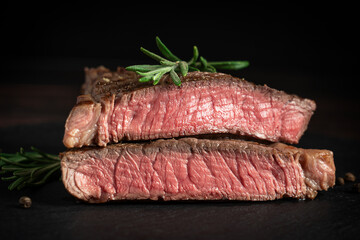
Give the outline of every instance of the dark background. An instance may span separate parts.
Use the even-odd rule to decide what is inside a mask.
[[[191,5],[184,3],[175,5],[137,4],[98,4],[41,5],[8,3],[8,7],[2,8],[1,26],[3,47],[1,53],[5,59],[4,72],[23,74],[22,78],[7,78],[6,82],[20,81],[28,83],[60,83],[67,84],[75,82],[72,78],[54,74],[45,78],[42,74],[51,74],[61,68],[66,72],[71,71],[82,72],[83,66],[96,66],[100,64],[113,68],[119,65],[127,65],[135,63],[149,63],[153,61],[139,51],[140,45],[156,52],[155,36],[159,36],[177,56],[186,60],[191,58],[193,45],[198,45],[201,54],[209,60],[250,60],[251,67],[236,74],[263,83],[289,89],[298,94],[311,96],[307,92],[323,93],[344,96],[354,95],[356,90],[348,87],[359,77],[358,65],[359,41],[357,8],[353,5],[326,4],[322,6],[290,4],[281,5],[239,4],[231,3],[221,4],[217,2],[209,7]],[[271,75],[258,79],[253,76],[260,70],[293,73],[294,78],[283,79]],[[82,77],[76,79],[81,83]]]
[[[107,3],[103,2],[65,5],[51,2],[44,4],[8,2],[1,7],[1,67],[2,74],[0,92],[0,148],[5,152],[13,152],[23,147],[35,146],[47,152],[57,153],[65,150],[61,141],[67,115],[74,104],[84,77],[83,68],[103,65],[114,70],[118,66],[126,66],[134,64],[155,63],[139,51],[140,46],[156,52],[155,35],[159,37],[176,55],[185,60],[192,58],[192,45],[197,45],[201,55],[210,61],[221,60],[250,60],[250,67],[229,74],[315,100],[318,106],[307,131],[297,146],[309,148],[323,148],[333,150],[338,177],[351,170],[360,179],[358,150],[359,140],[360,103],[358,94],[359,66],[359,55],[358,14],[356,5],[327,4],[322,6],[293,4],[277,5],[246,4],[232,2],[199,4],[180,2],[173,4]],[[8,183],[0,182],[0,236],[13,236],[19,238],[28,235],[38,239],[52,237],[61,239],[82,238],[93,238],[99,234],[108,238],[115,236],[126,238],[155,238],[220,239],[292,236],[292,238],[347,238],[359,233],[359,194],[351,193],[351,183],[320,194],[315,200],[302,202],[283,200],[267,203],[222,202],[218,203],[140,203],[128,202],[116,204],[92,205],[78,203],[65,191],[61,182],[55,181],[41,188],[10,192],[6,189]],[[27,211],[17,207],[17,199],[24,194],[31,196],[35,205]]]

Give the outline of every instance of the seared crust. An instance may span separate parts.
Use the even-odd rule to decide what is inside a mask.
[[[82,88],[82,94],[86,95],[87,94],[91,95],[94,100],[98,102],[104,97],[109,97],[114,94],[117,99],[124,94],[144,88],[154,87],[151,82],[142,83],[138,81],[139,77],[135,72],[129,71],[122,67],[118,67],[116,71],[113,72],[102,66],[95,68],[85,68],[86,80]],[[283,91],[276,90],[265,85],[263,86],[252,83],[240,78],[234,77],[228,74],[221,73],[199,72],[189,72],[185,77],[180,76],[182,82],[197,81],[217,81],[221,80],[225,81],[242,82],[240,83],[248,88],[255,90],[260,89],[265,92],[272,95],[277,95],[281,98],[283,98],[287,101],[296,101],[302,107],[311,111],[315,111],[316,105],[314,101],[309,99],[305,99],[293,94],[288,94]],[[170,78],[169,75],[166,75],[159,81],[159,85],[170,85],[171,87],[175,87]]]

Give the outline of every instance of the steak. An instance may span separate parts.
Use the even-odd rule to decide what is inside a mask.
[[[194,72],[188,73],[186,77],[181,77],[182,85],[179,87],[174,85],[168,75],[163,77],[158,85],[154,86],[150,83],[139,83],[137,74],[120,68],[114,73],[103,67],[92,69],[86,69],[86,81],[83,87],[83,95],[78,96],[77,103],[71,111],[66,122],[63,143],[68,148],[96,145],[105,146],[109,143],[116,143],[122,140],[148,140],[162,138],[169,138],[207,134],[231,134],[275,142],[297,143],[303,134],[316,107],[314,101],[285,93],[266,86],[257,85],[224,73]]]
[[[335,184],[335,168],[332,152],[327,150],[300,149],[280,143],[269,145],[261,144],[249,141],[226,139],[220,140],[214,140],[191,138],[182,138],[140,143],[122,143],[109,145],[105,148],[95,147],[87,147],[69,150],[61,154],[62,180],[68,192],[79,199],[93,203],[101,203],[114,200],[138,200],[143,199],[160,200],[221,200],[225,199],[236,200],[262,201],[280,199],[284,197],[300,199],[315,199],[318,190],[326,190]]]

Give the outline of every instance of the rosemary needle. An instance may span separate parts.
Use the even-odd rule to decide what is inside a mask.
[[[250,63],[247,61],[207,61],[203,56],[199,56],[199,52],[196,46],[193,47],[193,57],[188,61],[183,61],[172,53],[160,39],[159,37],[156,37],[156,44],[159,50],[164,57],[154,53],[142,47],[139,49],[146,55],[160,63],[160,65],[135,65],[126,67],[126,69],[130,71],[134,71],[140,75],[139,82],[148,82],[152,80],[154,85],[158,84],[162,76],[169,73],[171,78],[175,85],[180,86],[181,84],[181,80],[178,75],[179,72],[182,76],[186,76],[189,71],[194,71],[215,72],[219,69],[228,70],[238,70],[247,67]]]
[[[60,167],[60,159],[58,156],[42,152],[32,146],[31,151],[25,152],[23,148],[20,149],[20,151],[14,154],[4,153],[0,153],[0,174],[7,175],[2,177],[1,180],[6,181],[12,181],[7,188],[10,190],[17,189],[19,190],[27,186],[34,186],[44,184],[48,180],[50,176],[59,171]]]

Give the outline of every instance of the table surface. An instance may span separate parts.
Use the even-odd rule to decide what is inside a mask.
[[[55,180],[41,187],[12,192],[7,189],[7,182],[0,182],[0,240],[5,237],[22,238],[26,236],[35,239],[90,239],[94,238],[109,239],[114,237],[124,239],[223,239],[258,238],[283,238],[342,239],[357,236],[360,231],[360,194],[352,192],[352,183],[347,183],[343,186],[336,186],[328,191],[319,193],[316,199],[303,201],[286,199],[267,202],[205,201],[157,202],[147,201],[127,201],[94,205],[80,202],[67,193],[61,181]],[[52,82],[45,81],[45,75],[38,69],[31,73],[32,79],[28,81],[22,81],[22,73],[15,73],[15,77],[18,81],[2,85],[0,89],[0,106],[2,110],[0,117],[0,147],[5,152],[15,152],[21,147],[27,149],[31,146],[35,146],[47,152],[58,153],[65,150],[61,142],[66,118],[78,94],[83,75],[81,67],[67,72],[51,69],[54,78]],[[359,158],[357,152],[359,144],[359,102],[350,96],[335,96],[331,93],[316,93],[320,87],[314,87],[311,91],[294,85],[286,84],[285,80],[296,75],[272,72],[247,72],[248,76],[257,83],[264,84],[264,76],[273,76],[274,82],[266,82],[269,86],[284,90],[314,99],[317,104],[317,110],[311,121],[307,131],[297,146],[308,148],[330,149],[334,152],[337,176],[341,176],[350,171],[360,178]],[[27,210],[18,206],[18,199],[25,194],[33,199],[33,206]],[[304,75],[311,81],[316,81],[318,76]],[[63,82],[64,77],[69,80]]]

